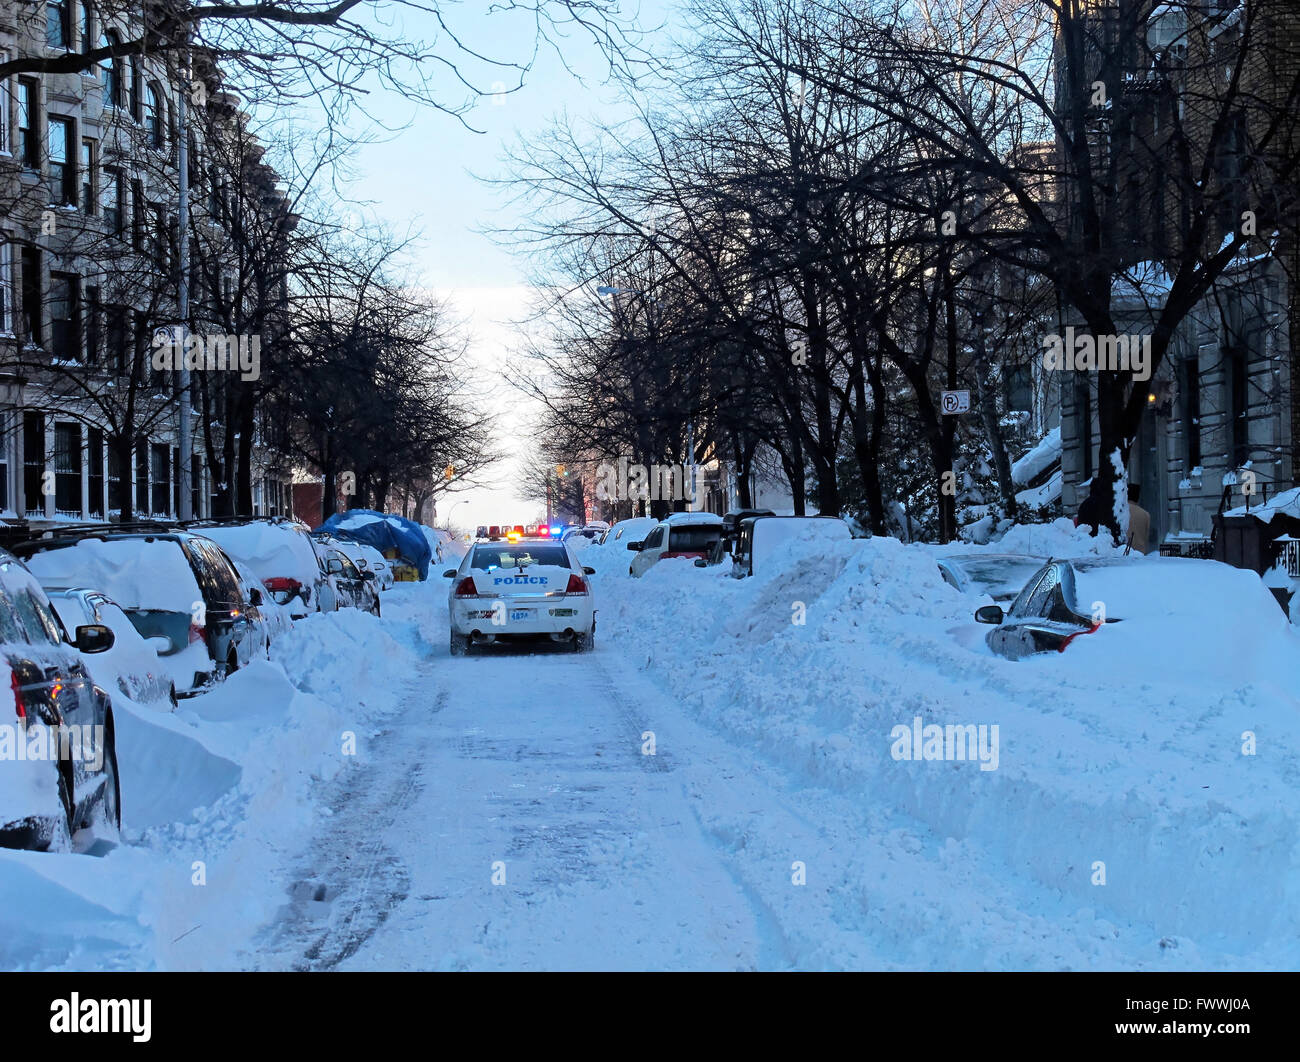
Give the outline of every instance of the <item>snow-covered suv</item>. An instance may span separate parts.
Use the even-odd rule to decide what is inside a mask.
[[[673,513],[658,524],[642,541],[630,542],[626,548],[636,554],[632,559],[629,570],[632,576],[639,577],[661,560],[672,558],[709,558],[723,533],[723,519],[716,514],[700,512]]]

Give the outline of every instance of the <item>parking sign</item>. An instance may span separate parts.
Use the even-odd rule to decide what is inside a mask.
[[[970,408],[970,390],[943,390],[941,397],[941,407],[943,415],[952,415],[966,413]]]

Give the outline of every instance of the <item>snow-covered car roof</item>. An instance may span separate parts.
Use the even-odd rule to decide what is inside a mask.
[[[689,525],[714,525],[721,526],[723,522],[722,517],[708,512],[683,512],[679,513],[672,513],[661,522],[674,526]]]
[[[293,578],[303,585],[310,587],[319,576],[319,569],[308,532],[293,524],[266,521],[200,528],[200,533],[218,543],[232,559],[243,562],[262,580],[269,578]]]
[[[89,586],[104,592],[126,609],[152,609],[175,612],[191,612],[195,601],[202,598],[193,570],[177,538],[166,536],[88,538],[69,545],[44,549],[27,559],[26,564],[39,581],[66,586]]]

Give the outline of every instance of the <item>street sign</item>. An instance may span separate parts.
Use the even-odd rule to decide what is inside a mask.
[[[941,410],[944,415],[952,415],[966,413],[970,411],[970,390],[943,390],[941,396]]]

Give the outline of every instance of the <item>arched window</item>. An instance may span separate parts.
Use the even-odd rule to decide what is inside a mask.
[[[71,40],[70,5],[69,0],[47,0],[46,6],[47,20],[47,43],[50,48],[65,51],[69,49]]]
[[[79,6],[80,13],[79,18],[79,32],[81,49],[83,53],[88,52],[93,48],[95,39],[94,30],[94,16],[93,7],[89,0],[82,0]]]
[[[142,75],[140,61],[137,55],[131,54],[129,62],[129,76],[130,80],[128,85],[130,112],[132,117],[138,122],[142,119]]]
[[[120,107],[122,100],[122,61],[120,56],[113,56],[102,60],[101,67],[104,90],[104,106],[109,107]],[[120,43],[120,39],[115,32],[110,31],[103,33],[101,47],[114,47]]]
[[[146,87],[143,119],[146,131],[149,146],[162,151],[165,147],[165,125],[161,92],[156,82],[150,82]]]

